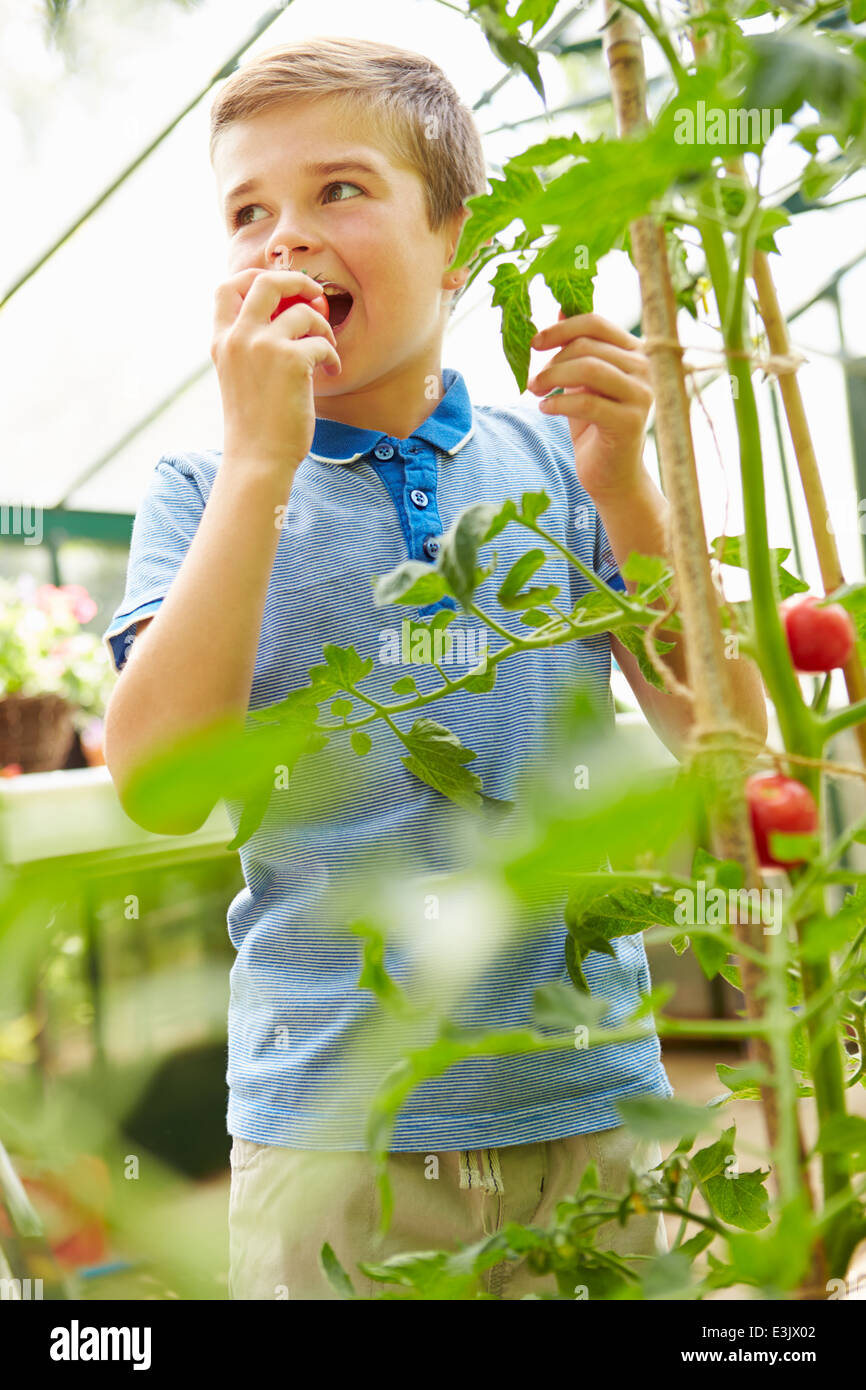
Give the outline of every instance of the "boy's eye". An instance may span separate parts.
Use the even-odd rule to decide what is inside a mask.
[[[243,225],[248,225],[248,221],[244,215],[248,210],[249,212],[262,205],[248,205],[237,210],[234,215],[233,220],[234,227],[239,227]]]
[[[247,219],[245,214],[258,208],[262,210],[261,205],[247,205],[237,210],[233,216],[233,228],[249,225],[251,219]],[[359,193],[364,193],[360,186],[347,181],[338,181],[327,184],[323,190],[324,195],[328,195],[331,189],[346,187],[354,189]],[[326,196],[324,201],[328,202],[345,201],[350,200],[345,198],[331,199]]]
[[[339,181],[328,184],[323,191],[327,194],[332,188],[348,187],[356,189],[356,191],[361,192],[363,191],[358,186],[346,181]],[[332,200],[326,197],[326,201],[346,201],[347,199]]]

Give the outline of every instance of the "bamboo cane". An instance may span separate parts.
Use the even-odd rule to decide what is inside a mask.
[[[833,592],[845,582],[835,538],[829,526],[829,511],[799,384],[795,372],[779,376],[779,387],[802,483],[825,594]],[[771,353],[787,355],[791,350],[786,321],[780,307],[767,252],[756,250],[753,259],[753,277],[757,292],[759,308],[766,331]],[[866,674],[856,648],[843,669],[850,704],[866,698]],[[854,727],[862,762],[866,763],[866,722],[861,722]]]

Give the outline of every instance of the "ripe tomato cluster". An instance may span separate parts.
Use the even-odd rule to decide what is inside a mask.
[[[856,638],[856,631],[851,617],[841,605],[834,604],[818,607],[819,599],[814,596],[786,600],[780,610],[793,667],[804,674],[826,673],[846,664],[854,649]],[[804,862],[799,859],[781,859],[770,853],[769,842],[770,833],[813,834],[818,831],[818,810],[811,792],[798,780],[779,775],[756,775],[747,780],[745,789],[755,847],[760,866],[785,868]]]

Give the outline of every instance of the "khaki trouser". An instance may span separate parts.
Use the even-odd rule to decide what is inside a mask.
[[[587,1163],[595,1161],[601,1190],[617,1195],[626,1189],[629,1165],[642,1172],[661,1161],[658,1145],[638,1142],[624,1126],[608,1130],[495,1149],[439,1152],[391,1152],[387,1167],[393,1195],[393,1215],[388,1233],[379,1241],[376,1233],[379,1220],[378,1192],[371,1156],[364,1152],[302,1150],[255,1143],[235,1136],[231,1153],[229,1298],[245,1300],[297,1299],[326,1300],[338,1298],[319,1266],[319,1250],[328,1241],[360,1297],[371,1298],[398,1287],[375,1282],[357,1269],[357,1261],[377,1263],[397,1253],[438,1249],[453,1251],[496,1232],[509,1222],[545,1226],[553,1222],[556,1204],[575,1192]],[[662,1254],[668,1249],[662,1215],[632,1216],[624,1228],[613,1219],[597,1229],[596,1246],[625,1256]],[[501,1262],[481,1276],[481,1288],[497,1297],[515,1300],[532,1293],[557,1293],[555,1277],[533,1275],[524,1260]]]

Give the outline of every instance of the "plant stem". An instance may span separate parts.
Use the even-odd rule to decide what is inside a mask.
[[[821,756],[821,724],[804,703],[782,625],[770,558],[763,463],[757,409],[749,364],[740,357],[731,356],[731,374],[739,386],[734,400],[739,439],[745,527],[755,640],[761,656],[761,671],[776,711],[786,749],[810,757]],[[820,1122],[845,1112],[843,1075],[838,1040],[832,1018],[832,1002],[807,1020],[816,1103]],[[741,234],[740,263],[725,331],[726,348],[742,351],[744,336],[744,269],[751,251],[751,232],[747,226]],[[843,1154],[825,1154],[821,1157],[825,1200],[848,1185],[848,1162]],[[830,975],[829,959],[802,964],[803,994],[807,1002],[827,985]],[[820,773],[818,768],[795,764],[792,771],[820,804]],[[808,897],[809,917],[797,927],[801,942],[811,917],[823,914],[821,889],[815,886]],[[778,1158],[786,1173],[797,1159],[790,1149],[793,1133],[788,1117],[783,1120],[788,1150]],[[830,1274],[839,1274],[836,1230],[828,1232],[827,1253]],[[826,1037],[827,1027],[832,1025],[832,1034]]]
[[[866,698],[853,704],[827,717],[823,721],[824,740],[828,742],[844,730],[866,720]]]

